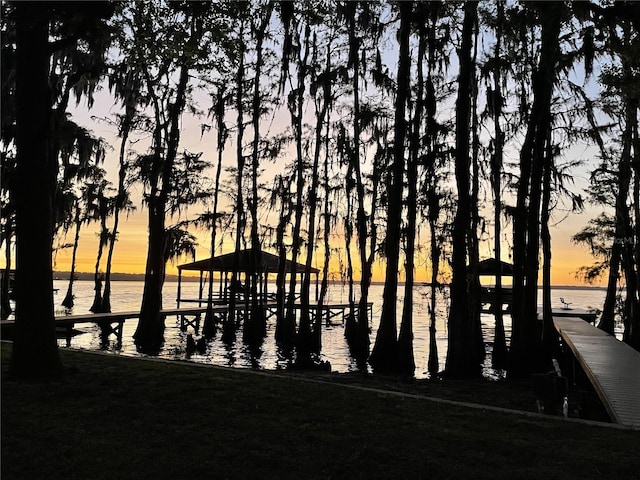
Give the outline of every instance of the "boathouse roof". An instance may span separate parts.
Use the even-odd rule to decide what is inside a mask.
[[[502,267],[501,276],[513,276],[513,265],[509,263],[502,261],[498,262],[495,258],[490,258],[481,261],[478,263],[477,272],[478,275],[490,275],[497,276],[500,272],[500,266]]]
[[[229,272],[233,271],[237,263],[238,272],[250,272],[251,264],[252,249],[245,249],[237,252],[233,252],[177,266],[179,271],[183,270],[204,272],[212,270],[218,272]],[[260,254],[261,262],[261,266],[258,271],[269,273],[278,273],[279,257],[276,255],[262,250]],[[293,261],[286,259],[285,270],[286,274],[292,272]],[[304,272],[305,265],[297,262],[295,270],[298,274]],[[320,270],[311,266],[311,273],[318,274]]]

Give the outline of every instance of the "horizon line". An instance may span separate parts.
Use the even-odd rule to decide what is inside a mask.
[[[145,273],[137,273],[111,272],[111,281],[141,281],[145,278]],[[578,288],[589,289],[601,289],[606,290],[606,286],[591,284],[552,284],[551,288],[559,288],[574,289]],[[182,275],[182,280],[190,282],[198,282],[200,277],[197,275]],[[414,281],[414,287],[425,286],[430,286],[430,282],[422,281]],[[86,277],[88,276],[93,277],[94,272],[75,272],[75,275]],[[53,270],[54,277],[57,275],[67,275],[71,272],[60,270],[61,271]],[[348,281],[330,279],[328,283],[335,284],[343,283],[347,285]],[[381,280],[372,280],[370,285],[384,285],[385,282]],[[178,279],[178,274],[167,274],[165,278]],[[85,281],[91,281],[92,278],[76,278],[76,280]],[[55,281],[68,280],[68,278],[54,278]],[[398,279],[398,285],[404,285],[407,283]],[[441,283],[440,286],[449,286],[449,283]],[[358,280],[354,279],[354,284],[359,284]],[[116,278],[118,277],[130,277],[128,278]],[[539,284],[538,287],[540,288],[543,286]]]

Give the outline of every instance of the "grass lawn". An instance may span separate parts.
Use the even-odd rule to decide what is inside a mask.
[[[6,374],[11,345],[2,344],[2,479],[224,479],[326,478],[535,479],[640,479],[640,432],[534,416],[462,407],[415,398],[349,388],[340,385],[305,381],[296,375],[258,375],[244,371],[64,351],[60,352],[68,374],[60,381],[43,384],[11,382]]]

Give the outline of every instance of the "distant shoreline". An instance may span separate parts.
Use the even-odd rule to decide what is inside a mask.
[[[145,274],[119,273],[111,273],[111,281],[144,281]],[[94,277],[94,272],[75,272],[75,279],[82,281],[93,281]],[[59,271],[54,271],[53,276],[54,280],[69,280],[70,272]],[[198,282],[200,277],[182,276],[182,281],[187,282]],[[170,282],[178,282],[178,275],[168,275],[167,274],[165,281]]]
[[[130,273],[111,273],[111,281],[144,281],[145,274],[139,273],[134,274]],[[606,287],[594,285],[553,285],[551,289],[576,290],[589,290],[591,289],[606,290]],[[94,274],[91,272],[75,272],[76,280],[87,281],[92,281]],[[59,271],[53,273],[54,279],[60,281],[68,280],[70,272]],[[199,276],[183,276],[181,282],[199,282]],[[165,282],[178,282],[178,275],[166,275]],[[429,288],[429,286],[423,282],[416,282],[414,286],[419,287]],[[379,282],[373,281],[371,285],[384,285],[384,282]],[[340,281],[330,281],[329,284],[340,284]],[[399,282],[399,285],[403,285],[403,282]]]

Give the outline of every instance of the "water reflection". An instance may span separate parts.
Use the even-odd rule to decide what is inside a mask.
[[[226,359],[226,363],[224,363],[224,366],[232,367],[236,365],[237,356],[236,358],[237,352],[234,343],[224,343],[224,348],[226,352],[222,357]]]
[[[199,354],[197,350],[187,357],[186,346],[187,335],[191,334],[195,343],[205,336],[192,325],[188,325],[185,331],[178,316],[167,317],[163,346],[157,354],[161,358],[185,360],[227,366],[278,370],[291,368],[295,362],[295,351],[282,349],[275,341],[275,318],[268,319],[266,336],[259,345],[249,346],[242,342],[242,331],[223,321],[218,324],[211,338],[204,338],[205,351]],[[113,334],[105,338],[97,325],[80,324],[75,327],[82,333],[73,337],[70,342],[72,348],[108,351],[124,355],[140,355],[132,339],[138,320],[126,320],[123,326],[122,340],[118,341]],[[333,372],[353,372],[359,370],[344,337],[344,326],[340,318],[336,318],[328,326],[322,321],[322,353],[314,359],[316,363],[329,362]],[[417,287],[414,306],[414,349],[417,378],[428,378],[428,372],[430,315],[428,309],[430,298],[428,289]],[[114,312],[139,309],[143,284],[139,282],[114,282],[112,292],[112,308]],[[436,338],[440,368],[444,368],[447,349],[447,324],[448,304],[444,292],[437,293]],[[495,325],[492,315],[482,314],[482,331],[488,354],[484,366],[485,375],[495,379],[504,373],[490,368]],[[93,283],[80,281],[75,284],[76,299],[73,314],[87,313],[93,299]],[[570,298],[574,305],[584,306],[597,305],[600,297],[604,298],[604,291],[592,289],[583,293],[584,301],[577,295],[582,292],[561,290],[554,293],[554,297]],[[373,345],[382,307],[382,285],[372,285],[370,300],[374,303],[372,332],[370,338]],[[346,290],[339,285],[333,285],[327,303],[347,303]],[[167,307],[174,306],[176,285],[166,284],[164,303]],[[185,296],[197,296],[198,284],[183,283],[182,288]],[[507,340],[511,333],[510,317],[505,316],[505,325]],[[400,288],[398,302],[398,318],[400,320],[403,296]],[[59,345],[64,348],[66,341],[61,339]]]

